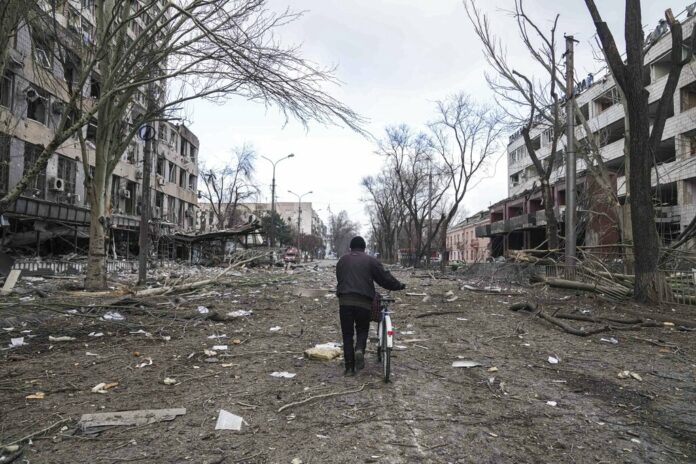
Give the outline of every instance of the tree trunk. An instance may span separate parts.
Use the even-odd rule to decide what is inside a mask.
[[[91,291],[102,290],[107,287],[106,276],[107,278],[106,259],[106,229],[103,224],[104,220],[104,216],[100,214],[100,208],[95,204],[91,205],[89,250],[87,272],[85,282],[85,289]]]
[[[550,184],[545,179],[542,183],[542,194],[544,202],[544,206],[546,217],[546,224],[548,247],[549,250],[557,250],[559,247],[558,226],[558,222],[555,215],[555,202]]]

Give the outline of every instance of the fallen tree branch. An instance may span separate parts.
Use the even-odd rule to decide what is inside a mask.
[[[355,393],[363,391],[367,384],[363,384],[360,388],[352,390],[347,390],[338,392],[334,392],[315,396],[311,396],[303,400],[287,404],[279,408],[277,412],[281,412],[289,408],[307,403],[313,400],[318,399],[329,397],[338,396],[346,394]]]
[[[415,316],[415,318],[422,318],[432,316],[442,315],[453,314],[460,314],[468,312],[466,311],[437,311],[433,312],[429,312],[421,314]]]
[[[61,424],[71,420],[70,418],[66,418],[54,423],[47,427],[36,432],[30,434],[12,442],[0,445],[0,449],[23,442],[48,431]]]

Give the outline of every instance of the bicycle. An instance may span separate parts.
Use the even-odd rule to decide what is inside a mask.
[[[390,317],[389,304],[396,301],[390,297],[382,297],[380,300],[380,314],[378,326],[378,331],[379,343],[377,351],[377,360],[382,363],[385,384],[390,381],[391,357],[391,353],[393,346],[393,339],[394,333]]]

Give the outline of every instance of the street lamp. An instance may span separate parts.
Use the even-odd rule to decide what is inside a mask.
[[[269,236],[269,248],[274,247],[275,231],[275,173],[276,165],[283,160],[291,158],[296,156],[292,153],[282,158],[281,158],[274,162],[274,161],[264,156],[260,156],[271,163],[273,167],[272,176],[272,186],[271,217],[271,226]]]
[[[298,198],[298,215],[297,226],[298,224],[297,231],[297,245],[298,253],[301,253],[301,247],[300,249],[301,242],[300,235],[301,231],[300,226],[301,228],[301,216],[302,212],[301,207],[301,201],[303,196],[314,193],[312,191],[308,191],[301,195],[295,193],[290,190],[288,192],[294,195]]]

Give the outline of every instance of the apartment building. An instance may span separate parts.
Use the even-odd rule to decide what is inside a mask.
[[[488,211],[484,210],[472,215],[453,227],[449,228],[447,232],[446,243],[446,247],[450,261],[463,261],[469,263],[480,262],[484,262],[490,257],[489,238],[485,237],[478,237],[476,234],[476,228],[490,223],[490,219]]]
[[[663,240],[668,244],[696,215],[696,107],[696,63],[693,59],[682,71],[659,149],[656,155],[652,178],[659,232]],[[520,132],[511,135],[507,146],[508,164],[508,197],[489,207],[490,224],[477,227],[477,236],[490,238],[493,256],[505,255],[510,250],[544,246],[546,218],[538,175],[527,152]],[[625,115],[615,83],[609,73],[597,76],[589,75],[581,81],[576,90],[576,102],[596,138],[614,190],[622,201],[626,193],[625,162]],[[578,222],[583,226],[578,235],[578,244],[604,246],[617,243],[620,235],[615,221],[609,220],[606,208],[597,202],[597,198],[605,195],[599,188],[595,178],[590,174],[584,160],[578,157],[577,162]],[[646,39],[645,73],[650,75],[649,94],[649,112],[653,117],[666,82],[671,60],[671,36],[665,22],[661,21]],[[556,167],[551,177],[556,216],[559,221],[562,235],[565,217],[565,135],[555,155]],[[543,160],[551,156],[552,130],[540,123],[530,133],[538,157]],[[686,39],[690,36],[696,22],[696,4],[688,5],[681,19]],[[581,146],[586,137],[584,130],[576,120],[576,136]]]
[[[34,163],[45,145],[51,141],[65,107],[65,89],[73,71],[56,59],[59,47],[46,32],[25,23],[18,30],[13,40],[7,44],[10,59],[0,83],[0,117],[3,121],[0,131],[0,196],[11,190]],[[35,246],[38,252],[59,252],[68,244],[78,248],[78,243],[88,238],[90,200],[85,187],[85,165],[93,170],[96,124],[91,122],[82,132],[87,146],[86,164],[77,137],[70,138],[53,154],[46,167],[29,185],[20,198],[2,216],[4,248]],[[194,229],[197,196],[199,140],[185,125],[161,121],[153,124],[157,134],[154,144],[152,174],[152,210],[156,236]],[[144,142],[136,137],[116,164],[113,174],[111,194],[112,204],[112,237],[129,254],[130,244],[137,243],[141,204]],[[94,2],[90,0],[45,3],[55,5],[55,17],[59,26],[79,35],[86,41],[93,40]],[[99,97],[99,76],[96,72],[82,90],[85,97]],[[133,105],[143,105],[145,95],[141,93]]]

